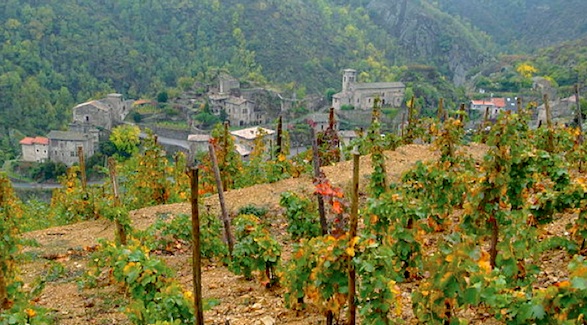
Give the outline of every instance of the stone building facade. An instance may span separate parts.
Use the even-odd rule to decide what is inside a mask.
[[[86,158],[94,155],[94,143],[91,135],[87,134],[69,131],[57,131],[53,130],[46,136],[49,140],[48,153],[49,159],[54,162],[62,162],[68,166],[72,166],[75,163],[79,162],[78,152],[78,148],[82,146],[84,155]]]
[[[332,105],[337,111],[346,105],[353,106],[355,109],[368,110],[372,108],[376,98],[379,98],[383,107],[401,107],[405,93],[405,85],[401,82],[388,82],[366,83],[357,83],[357,75],[356,70],[350,69],[345,69],[343,74],[342,83],[342,91],[334,95]]]
[[[255,142],[258,137],[262,137],[263,142],[264,141],[266,150],[270,150],[271,146],[273,145],[273,141],[276,131],[270,129],[257,127],[252,127],[244,129],[229,132],[234,138],[235,147],[242,157],[248,157],[250,153],[251,153],[255,146]]]
[[[49,143],[49,139],[45,137],[26,137],[19,142],[21,146],[22,153],[21,160],[28,162],[43,162],[49,158],[48,153]]]
[[[89,101],[78,105],[73,108],[73,124],[83,124],[92,126],[102,130],[111,130],[113,127],[122,122],[131,109],[132,101],[128,101],[124,100],[121,94],[109,94],[107,97],[102,99]]]

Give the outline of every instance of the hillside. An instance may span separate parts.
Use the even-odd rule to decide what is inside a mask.
[[[29,258],[20,266],[26,289],[34,286],[33,279],[42,275],[46,280],[45,287],[35,303],[52,311],[58,323],[68,325],[95,324],[131,324],[123,312],[128,294],[118,285],[111,283],[111,274],[101,274],[99,287],[94,289],[81,289],[78,285],[84,279],[82,275],[87,269],[91,254],[96,248],[98,238],[113,239],[114,226],[105,220],[84,222],[27,233],[24,238],[37,241],[38,246],[28,247],[24,251]],[[230,272],[218,261],[205,260],[203,268],[203,294],[205,299],[217,301],[217,305],[204,313],[206,324],[229,324],[233,325],[314,324],[323,322],[323,317],[313,305],[303,310],[285,309],[283,296],[286,291],[281,287],[266,288],[258,279],[249,281]],[[281,192],[311,193],[313,187],[310,177],[304,176],[227,192],[226,197],[231,213],[235,213],[240,208],[251,204],[270,209],[268,220],[271,226],[271,231],[285,247],[283,257],[285,261],[291,259],[291,245],[285,229],[287,223],[278,204]],[[386,153],[386,168],[388,177],[395,182],[418,161],[430,161],[438,158],[438,152],[432,151],[429,145],[408,145]],[[183,203],[145,208],[131,212],[132,224],[135,229],[141,230],[161,219],[190,213],[190,205]],[[187,289],[191,287],[190,249],[180,242],[175,245],[173,251],[154,254],[157,258],[162,259],[176,271],[178,282]],[[565,266],[569,258],[562,251],[558,250],[540,259],[542,269],[537,286],[543,286],[560,281],[568,276]],[[398,284],[400,308],[393,317],[409,324],[415,323],[411,293],[423,285],[418,279]],[[343,162],[334,166],[324,167],[324,171],[336,186],[348,188],[352,172],[352,163]],[[471,324],[502,324],[491,317],[483,307],[471,307],[461,311]],[[540,228],[544,236],[563,233],[565,223],[571,222],[576,215],[566,215]],[[470,156],[480,163],[487,149],[484,145],[472,145],[461,149],[459,154]],[[437,233],[426,236],[426,256],[432,256],[438,245],[448,233]],[[372,171],[369,157],[363,157],[360,162],[361,192],[367,182],[367,177]],[[217,213],[218,203],[215,197],[207,198],[203,205]],[[459,211],[453,218],[459,220]]]
[[[528,50],[533,50],[559,43],[584,37],[587,35],[587,20],[583,14],[587,9],[587,2],[580,0],[521,0],[517,1],[505,0],[444,0],[438,2],[439,8],[447,13],[460,16],[465,19],[472,25],[490,35],[504,52],[513,53]]]
[[[98,289],[86,289],[79,291],[76,283],[86,268],[92,250],[98,243],[98,238],[113,239],[114,226],[104,220],[85,222],[28,233],[24,237],[36,240],[40,246],[25,248],[26,256],[33,256],[32,260],[22,266],[22,275],[29,288],[34,278],[60,270],[53,281],[47,282],[37,304],[54,311],[61,325],[99,324],[106,322],[110,324],[130,324],[119,308],[125,302],[120,293],[120,288],[112,284]],[[283,290],[279,288],[269,290],[264,288],[259,281],[247,281],[233,274],[216,261],[206,261],[203,267],[203,294],[206,299],[215,298],[220,300],[220,304],[204,314],[208,324],[223,324],[226,319],[233,325],[266,324],[260,322],[265,318],[273,319],[275,324],[315,324],[323,319],[314,309],[298,312],[286,309],[283,304]],[[282,243],[290,241],[285,235],[285,221],[278,203],[282,192],[312,193],[312,179],[305,176],[301,178],[291,178],[271,184],[264,184],[242,189],[229,191],[225,194],[229,209],[233,215],[240,208],[252,204],[270,209],[272,229],[279,237]],[[437,154],[425,145],[409,145],[387,153],[387,170],[391,179],[396,180],[416,162],[434,159]],[[190,214],[190,205],[182,203],[141,209],[132,213],[132,226],[137,229],[145,229],[163,215]],[[189,251],[186,247],[171,255],[158,255],[176,270],[180,283],[187,287],[191,287],[191,267],[189,261]],[[352,165],[349,161],[322,169],[336,186],[348,187],[352,174]],[[361,160],[361,189],[365,186],[371,167],[369,158],[364,156]],[[469,154],[479,159],[485,150],[483,146],[470,147]],[[217,196],[205,199],[204,206],[210,206],[213,211],[218,211]],[[405,317],[414,318],[407,313]]]
[[[429,15],[429,6],[410,1],[409,10],[402,14],[406,21],[413,21],[416,14],[433,27],[434,33],[411,30],[413,25],[402,26],[400,31],[373,16],[373,4],[356,2],[342,3],[331,0],[298,0],[285,2],[267,1],[187,1],[173,0],[162,3],[157,2],[72,0],[33,2],[14,0],[0,3],[0,54],[3,59],[0,65],[0,128],[5,135],[9,126],[29,135],[41,134],[49,129],[62,128],[73,105],[110,92],[119,92],[130,98],[151,97],[168,87],[175,87],[180,77],[192,77],[201,82],[208,82],[215,76],[214,71],[222,68],[237,77],[259,83],[286,84],[302,93],[323,94],[328,87],[339,88],[340,70],[352,67],[362,72],[361,77],[367,81],[398,80],[400,71],[398,66],[421,62],[437,64],[446,76],[459,75],[479,62],[485,54],[471,37],[437,38],[443,35],[458,35],[464,30],[452,17]],[[436,52],[440,41],[464,51],[466,57],[454,56],[449,64],[446,58],[451,51]],[[406,52],[401,49],[413,39],[399,36],[397,32],[418,32],[417,48]],[[472,30],[466,34],[478,35]]]

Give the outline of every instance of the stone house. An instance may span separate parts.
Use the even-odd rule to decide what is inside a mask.
[[[22,154],[21,160],[28,162],[42,162],[46,161],[49,157],[48,153],[49,143],[49,139],[45,137],[26,137],[19,142],[21,146]]]
[[[345,69],[343,73],[342,84],[342,91],[334,95],[332,105],[336,110],[340,110],[343,106],[348,105],[352,106],[357,109],[366,110],[372,109],[375,99],[379,98],[383,107],[401,107],[405,93],[405,85],[401,82],[387,82],[365,83],[356,83],[356,70],[350,69]]]
[[[551,122],[555,124],[568,124],[572,122],[575,118],[577,114],[577,107],[576,96],[572,95],[572,96],[564,98],[558,98],[553,100],[549,100],[550,110],[550,114]],[[537,107],[537,117],[536,126],[541,125],[546,125],[546,109],[544,104]]]
[[[218,88],[214,88],[208,95],[208,101],[210,112],[215,115],[219,116],[224,111],[230,124],[234,126],[242,126],[257,125],[266,123],[268,119],[267,114],[259,107],[264,104],[258,102],[256,95],[263,92],[263,89],[250,89],[242,90],[240,83],[237,79],[227,74],[221,74],[218,78]]]
[[[131,109],[132,101],[126,101],[123,99],[121,94],[109,94],[107,97],[102,99],[89,101],[78,105],[73,108],[73,124],[90,125],[102,130],[111,130],[113,127],[122,122]]]
[[[235,78],[227,74],[222,74],[218,77],[219,85],[219,93],[222,94],[229,94],[233,91],[238,90],[240,90],[240,82]]]
[[[491,98],[489,99],[475,100],[471,100],[469,107],[470,111],[479,111],[482,117],[485,113],[488,109],[488,119],[496,119],[502,111],[516,111],[517,109],[516,102],[518,98]]]
[[[87,158],[94,155],[94,143],[91,135],[72,131],[57,131],[53,130],[46,136],[49,140],[48,153],[49,159],[54,162],[62,162],[68,166],[72,166],[75,163],[79,162],[78,153],[78,148],[83,147],[84,156]]]
[[[200,152],[208,152],[208,147],[209,141],[211,137],[207,134],[190,134],[187,138],[188,143],[189,147],[189,152],[194,154],[194,155]]]
[[[242,157],[248,157],[254,148],[255,146],[255,142],[258,137],[262,137],[265,144],[265,147],[268,151],[273,145],[273,138],[276,132],[276,131],[269,129],[258,127],[253,127],[244,129],[240,130],[232,131],[230,133],[234,138],[234,142],[237,150]]]
[[[216,115],[220,115],[221,110],[224,110],[230,123],[230,125],[237,126],[258,125],[266,122],[266,117],[264,113],[257,108],[254,102],[245,98],[226,95],[224,94],[218,94],[214,95],[210,95],[209,98],[210,111]]]
[[[321,132],[326,130],[329,126],[329,119],[330,117],[328,113],[313,113],[306,118],[306,121],[309,122],[314,129],[315,132]],[[334,129],[337,130],[339,129],[339,120],[336,116],[334,122]]]
[[[352,141],[358,138],[360,138],[359,133],[359,132],[352,130],[341,130],[343,131],[338,131],[339,138],[341,139],[341,144],[340,142],[341,147],[343,147],[348,146],[351,142]]]

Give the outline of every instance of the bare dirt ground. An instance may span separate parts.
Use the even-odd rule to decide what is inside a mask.
[[[109,285],[94,289],[80,289],[78,282],[85,270],[91,254],[90,250],[97,245],[99,238],[113,240],[115,228],[108,220],[94,220],[27,233],[25,237],[36,241],[40,246],[24,248],[27,258],[20,264],[21,277],[29,288],[36,277],[55,274],[46,286],[36,304],[54,311],[58,324],[72,325],[91,324],[130,324],[121,309],[126,303],[125,291],[116,285]],[[249,281],[228,271],[226,267],[215,261],[204,261],[202,278],[204,298],[218,299],[221,303],[204,314],[206,324],[259,324],[263,325],[280,324],[324,324],[324,317],[312,308],[301,311],[293,311],[285,308],[283,300],[283,289],[278,287],[267,289],[258,281]],[[276,218],[273,223],[274,232],[285,234],[285,219],[280,216],[279,198],[283,191],[311,193],[313,189],[311,177],[301,177],[226,192],[225,198],[232,215],[240,208],[251,204],[268,208]],[[435,159],[438,154],[425,145],[409,145],[387,153],[387,173],[391,181],[395,181],[416,162]],[[163,213],[175,215],[190,213],[190,204],[181,203],[146,208],[131,212],[132,226],[137,229],[144,229],[155,222],[157,216]],[[187,288],[191,288],[191,259],[187,248],[184,253],[180,252],[170,256],[161,256],[167,264],[176,270],[179,281]],[[348,188],[352,174],[352,162],[344,162],[322,168],[333,185]],[[401,284],[404,308],[402,318],[408,323],[415,323],[410,306],[410,292],[418,283]],[[366,185],[371,170],[370,158],[361,157],[361,187]],[[483,146],[464,147],[463,153],[479,160],[487,149]],[[218,201],[216,195],[204,199],[204,206],[214,212],[218,212]],[[553,275],[545,274],[546,279],[561,276],[555,262],[546,261]],[[483,323],[484,315],[470,315],[474,323]],[[549,231],[562,231],[555,227]],[[285,244],[285,236],[279,239]],[[558,260],[566,258],[562,256]]]

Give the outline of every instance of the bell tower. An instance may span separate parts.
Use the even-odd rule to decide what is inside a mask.
[[[342,91],[343,93],[349,91],[352,86],[356,81],[356,70],[352,69],[345,69],[343,73],[342,84]]]

